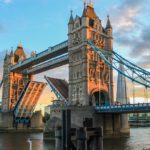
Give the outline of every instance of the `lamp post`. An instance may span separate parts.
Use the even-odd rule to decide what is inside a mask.
[[[32,150],[32,142],[29,138],[27,141],[29,144],[29,150]]]

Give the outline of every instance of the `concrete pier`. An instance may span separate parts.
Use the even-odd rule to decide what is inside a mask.
[[[84,127],[83,123],[86,117],[87,118],[91,118],[93,123],[93,127],[96,128],[103,127],[104,137],[104,138],[117,137],[125,136],[129,135],[128,129],[126,133],[125,130],[122,130],[121,117],[121,115],[119,114],[96,114],[94,110],[94,107],[86,106],[73,106],[68,108],[71,109],[71,116],[72,114],[71,120],[71,124],[72,128],[79,128]],[[49,121],[46,124],[45,128],[46,138],[50,140],[51,136],[48,137],[48,132],[52,134],[52,130],[55,130],[56,127],[61,126],[61,108],[56,108],[58,109],[51,109],[51,117]]]

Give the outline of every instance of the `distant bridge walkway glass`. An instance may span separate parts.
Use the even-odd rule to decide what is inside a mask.
[[[95,112],[98,113],[137,113],[150,112],[150,103],[140,103],[138,104],[127,104],[117,105],[101,106],[96,106],[95,108]]]

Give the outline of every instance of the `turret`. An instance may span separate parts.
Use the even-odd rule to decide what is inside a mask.
[[[82,17],[87,17],[86,10],[86,3],[84,3],[84,7],[82,15]]]
[[[73,29],[74,21],[72,12],[73,12],[71,9],[71,13],[68,25],[69,34]]]
[[[88,27],[88,23],[87,12],[87,7],[86,3],[84,3],[84,7],[82,15],[82,26],[84,27]]]
[[[5,62],[9,57],[8,50],[6,48],[6,54],[4,60]]]
[[[107,17],[107,21],[106,28],[105,27],[107,35],[111,37],[112,37],[112,28],[111,23],[109,18],[109,14]]]
[[[14,62],[17,63],[20,61],[24,60],[25,58],[26,60],[26,55],[24,51],[23,47],[21,43],[19,43],[15,52],[14,53]]]
[[[13,47],[10,54],[10,58],[11,64],[14,64],[14,56]]]

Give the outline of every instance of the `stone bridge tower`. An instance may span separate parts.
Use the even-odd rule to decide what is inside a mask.
[[[13,51],[13,49],[9,55],[7,52],[4,60],[3,73],[3,87],[2,104],[2,111],[4,112],[8,112],[13,109],[13,108],[15,105],[24,86],[27,82],[27,81],[32,79],[32,76],[24,75],[20,73],[15,73],[10,71],[11,65],[13,65],[22,61],[26,59],[26,54],[25,56],[24,50],[21,44],[20,43],[14,53]]]
[[[86,41],[87,39],[91,41],[98,47],[106,51],[111,55],[112,53],[113,46],[112,27],[108,16],[106,27],[102,27],[102,22],[96,14],[94,10],[93,5],[90,3],[86,5],[85,4],[83,12],[81,17],[77,16],[73,19],[72,11],[68,25],[68,37],[69,45],[68,43],[69,61],[69,98],[73,105],[79,105],[86,106],[90,105],[94,106],[97,104],[106,104],[114,101],[113,90],[113,73],[111,69],[105,64],[103,60],[101,60],[87,44]]]

